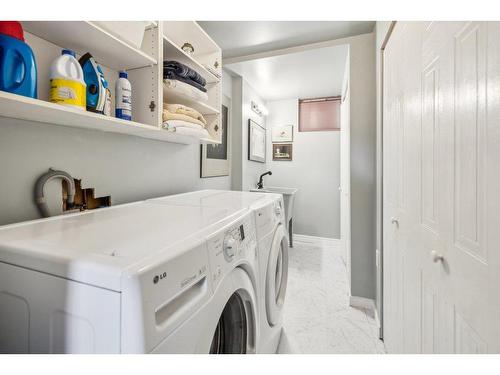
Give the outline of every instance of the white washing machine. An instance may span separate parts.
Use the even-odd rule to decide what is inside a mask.
[[[283,205],[283,197],[278,194],[208,190],[194,192],[158,198],[150,201],[165,204],[177,204],[210,207],[223,207],[233,209],[249,208],[255,214],[257,237],[259,248],[258,256],[259,262],[258,268],[259,276],[254,286],[258,290],[259,328],[259,338],[257,348],[258,353],[276,353],[282,330],[282,313],[288,277],[288,242]]]
[[[164,205],[140,202],[99,210],[0,227],[0,352],[8,353],[247,353],[256,351],[258,327],[257,293],[251,280],[257,277],[252,265],[256,262],[256,236],[253,216],[248,210],[208,207]]]

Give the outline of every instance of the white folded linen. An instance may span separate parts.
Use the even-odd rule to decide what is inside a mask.
[[[195,123],[181,120],[167,120],[163,122],[163,128],[169,130],[175,129],[179,127],[183,127],[195,129],[203,129],[203,126],[200,125]]]
[[[163,89],[164,101],[168,103],[176,102],[168,99],[172,95],[179,95],[201,101],[208,102],[208,94],[186,83],[177,80],[167,79],[163,79]]]
[[[191,136],[201,139],[211,139],[210,135],[206,129],[196,129],[185,127],[179,127],[175,129],[175,133],[179,134]]]
[[[179,120],[168,120],[163,123],[162,126],[165,129],[169,131],[184,135],[192,136],[198,138],[211,138],[210,135],[206,129],[199,125],[185,121]]]

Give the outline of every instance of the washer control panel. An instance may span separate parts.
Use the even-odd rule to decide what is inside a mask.
[[[234,269],[235,263],[244,260],[250,262],[257,262],[257,246],[254,215],[249,213],[241,219],[225,228],[209,238],[207,242],[212,280],[215,288],[225,274]]]

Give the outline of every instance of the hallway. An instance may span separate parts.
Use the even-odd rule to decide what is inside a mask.
[[[350,307],[347,280],[347,273],[342,246],[336,242],[332,244],[323,244],[319,242],[304,242],[296,240],[295,247],[290,249],[289,270],[289,280],[284,312],[284,327],[278,352],[283,354],[294,353],[330,353],[341,354],[354,353],[358,354],[385,353],[384,345],[382,341],[378,339],[378,327],[371,313],[367,311]]]

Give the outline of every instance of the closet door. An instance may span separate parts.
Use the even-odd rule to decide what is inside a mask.
[[[451,84],[445,83],[443,90],[449,99],[445,99],[442,111],[445,119],[438,144],[443,151],[439,153],[442,170],[438,200],[441,211],[438,215],[440,243],[429,252],[429,259],[433,261],[439,275],[441,293],[439,300],[443,312],[439,322],[446,329],[438,330],[437,342],[443,345],[437,348],[439,352],[472,353],[500,352],[500,316],[499,311],[500,289],[500,205],[499,186],[500,144],[498,115],[499,111],[499,62],[498,23],[474,22],[440,23],[444,45],[441,54],[445,56],[443,69]]]
[[[421,45],[420,23],[397,23],[384,54],[384,245],[384,340],[389,352],[405,352],[412,353],[420,351],[420,330],[421,308],[420,286],[421,280],[421,255],[419,251],[418,241],[420,237],[418,232],[420,205],[419,181],[420,177],[420,114],[421,81],[419,77],[421,53],[420,49],[414,47]]]
[[[384,300],[385,308],[384,333],[388,352],[470,353],[500,352],[500,45],[496,40],[500,30],[500,23],[468,22],[435,22],[431,23],[397,23],[385,52],[384,105],[384,243]],[[391,217],[398,218],[399,226],[391,226]]]
[[[397,194],[398,190],[396,174],[397,166],[396,160],[398,155],[397,148],[396,128],[401,115],[400,99],[396,84],[398,77],[398,48],[401,44],[399,33],[393,32],[384,53],[384,109],[383,116],[384,120],[383,143],[383,222],[384,260],[383,273],[384,291],[383,295],[384,311],[384,341],[387,351],[391,353],[398,353],[402,345],[402,279],[401,264],[398,241],[398,231],[400,223],[397,218]]]

